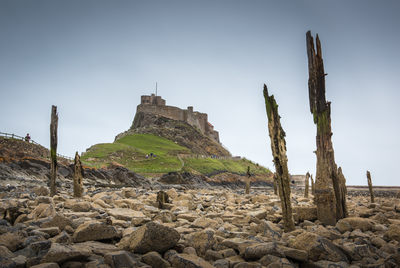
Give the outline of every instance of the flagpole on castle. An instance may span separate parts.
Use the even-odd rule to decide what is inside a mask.
[[[157,81],[156,83],[156,97],[157,95]]]

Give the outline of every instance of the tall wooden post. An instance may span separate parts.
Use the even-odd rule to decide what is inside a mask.
[[[315,187],[313,177],[314,176],[310,175],[311,185],[311,192],[314,196],[315,194]]]
[[[278,184],[276,175],[275,172],[273,176],[273,180],[274,194],[277,195],[278,195]]]
[[[374,195],[372,183],[371,176],[369,171],[367,171],[366,176],[367,174],[367,178],[369,190],[371,199],[371,203],[374,203]]]
[[[345,182],[344,176],[339,177],[338,170],[334,157],[334,153],[331,138],[332,134],[331,127],[331,112],[330,103],[325,100],[325,77],[320,40],[317,34],[316,39],[316,53],[314,46],[314,41],[309,30],[306,35],[307,43],[307,49],[309,73],[308,88],[309,86],[309,94],[310,110],[313,115],[314,121],[317,127],[316,143],[317,147],[316,153],[317,157],[317,168],[315,186],[315,202],[317,206],[317,214],[318,218],[322,223],[334,226],[339,219],[346,217],[347,210],[344,193],[345,186],[341,185]]]
[[[267,87],[264,83],[264,94],[268,123],[269,134],[271,142],[271,149],[272,151],[278,184],[278,188],[281,201],[283,222],[284,222],[284,231],[289,232],[295,229],[292,212],[290,196],[291,192],[290,187],[290,181],[287,163],[285,133],[280,124],[280,117],[278,113],[278,106],[273,95],[269,96]]]
[[[50,196],[54,196],[56,193],[56,187],[57,167],[58,169],[57,160],[57,136],[58,120],[57,107],[53,105],[52,107],[51,114],[50,135],[50,155],[51,159],[50,180]]]
[[[309,184],[310,174],[311,173],[307,172],[305,178],[305,188],[304,197],[308,198],[309,192]]]
[[[74,197],[78,198],[82,197],[83,191],[83,177],[84,177],[82,165],[80,159],[78,152],[76,152],[74,162],[74,189]]]
[[[248,194],[250,193],[250,179],[251,175],[250,170],[250,166],[248,166],[247,171],[246,186],[245,193]]]

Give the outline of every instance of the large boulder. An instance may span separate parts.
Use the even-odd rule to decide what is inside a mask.
[[[251,240],[247,240],[240,238],[235,237],[237,238],[226,239],[221,242],[221,245],[225,247],[233,249],[243,254],[246,248],[252,245],[259,244],[258,242]]]
[[[34,187],[32,191],[38,196],[48,196],[50,192],[48,188],[44,186],[38,186]]]
[[[34,265],[39,264],[42,257],[46,255],[50,248],[51,248],[52,242],[48,240],[43,240],[45,241],[39,241],[33,242],[21,250],[17,251],[18,255],[22,255],[26,257],[28,259],[27,261],[27,265],[28,267]]]
[[[217,221],[206,217],[199,217],[192,223],[192,227],[199,228],[211,228],[215,229],[217,227],[218,223]]]
[[[188,245],[196,249],[197,254],[201,256],[205,256],[205,254],[208,249],[212,249],[214,245],[216,245],[217,241],[215,236],[215,232],[211,229],[207,228],[207,229],[189,234],[187,237],[187,241]]]
[[[175,199],[178,195],[177,191],[173,188],[170,189],[166,191],[166,192],[171,199]]]
[[[91,209],[91,204],[89,202],[85,201],[80,201],[82,202],[74,202],[71,207],[72,211],[77,212],[89,212]]]
[[[253,225],[252,230],[256,232],[256,233],[260,233],[265,237],[270,237],[274,239],[280,239],[281,237],[282,230],[275,224],[270,221],[267,221],[263,219],[264,220],[261,220],[259,224],[257,224]]]
[[[279,252],[283,254],[286,258],[289,258],[300,262],[304,262],[308,260],[308,255],[307,251],[299,249],[290,248],[282,246],[280,247],[279,248]]]
[[[42,203],[38,205],[29,215],[30,218],[36,219],[48,217],[52,217],[56,215],[56,211],[53,203],[48,204],[44,203]]]
[[[281,255],[278,250],[277,245],[275,242],[268,242],[266,243],[259,243],[252,245],[249,246],[245,248],[243,254],[242,252],[242,257],[247,260],[257,260],[266,255],[270,255],[281,256]]]
[[[0,236],[0,245],[7,247],[10,251],[14,252],[15,251],[21,247],[25,238],[23,232],[19,231],[15,232],[8,232],[1,235]]]
[[[388,240],[395,240],[400,242],[400,225],[396,224],[391,224],[388,229],[384,235],[384,238]]]
[[[90,221],[92,222],[87,222],[80,225],[78,227],[75,231],[73,235],[73,238],[74,242],[94,241],[112,239],[119,238],[121,234],[117,231],[115,227],[108,225],[104,223],[95,221]]]
[[[117,219],[121,220],[125,220],[130,221],[135,218],[144,218],[146,217],[142,212],[133,210],[128,208],[114,208],[112,209],[108,209],[107,212],[109,215],[114,217]]]
[[[104,257],[105,263],[112,267],[110,268],[129,267],[138,267],[138,264],[136,260],[131,256],[129,252],[123,251],[114,251],[116,252],[107,253]]]
[[[158,252],[152,251],[142,256],[142,262],[143,262],[151,266],[151,267],[155,267],[164,268],[171,267],[170,263],[162,258],[162,257]]]
[[[130,234],[129,237],[124,237],[118,245],[119,248],[132,251],[135,253],[145,254],[151,251],[156,251],[160,253],[163,253],[169,249],[173,248],[176,245],[180,238],[179,234],[176,230],[154,222],[149,222],[142,226]]]
[[[0,245],[0,256],[4,258],[8,258],[10,259],[16,256],[14,256],[14,255],[7,247],[3,246]]]
[[[121,250],[118,248],[113,244],[105,243],[97,241],[87,241],[85,242],[79,243],[75,243],[74,246],[75,249],[82,249],[82,251],[90,251],[92,255],[93,254],[104,256],[105,254]]]
[[[345,218],[338,221],[336,225],[336,227],[341,233],[345,233],[347,231],[352,231],[356,229],[359,229],[364,232],[366,231],[370,231],[373,229],[374,223],[372,220],[364,218],[358,217],[348,217],[350,218]]]
[[[181,253],[183,254],[179,254],[174,251],[170,251],[166,253],[164,257],[171,263],[173,267],[180,268],[187,268],[191,267],[196,268],[213,268],[213,265],[212,265],[200,257],[193,255],[187,254]]]
[[[55,243],[53,243],[48,251],[44,256],[41,261],[43,263],[53,262],[58,263],[62,263],[67,261],[72,260],[78,259],[83,260],[89,257],[91,253],[89,250],[84,250],[82,247],[78,248],[73,247],[75,246],[67,245],[63,245]]]
[[[55,216],[50,218],[50,220],[43,223],[41,225],[42,228],[53,227],[57,227],[61,230],[65,230],[64,229],[67,225],[72,226],[72,221],[61,214],[56,214]]]
[[[335,262],[344,261],[349,261],[343,251],[327,239],[310,232],[304,232],[296,237],[295,239],[290,242],[290,247],[298,249],[307,251],[308,256],[310,260],[314,261],[323,260],[327,260]]]

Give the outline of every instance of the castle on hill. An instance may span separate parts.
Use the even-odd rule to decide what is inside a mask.
[[[141,103],[137,107],[137,112],[148,113],[164,117],[175,120],[183,121],[196,128],[204,135],[208,137],[218,143],[220,143],[219,139],[219,135],[218,131],[215,131],[213,125],[208,122],[208,115],[205,113],[201,113],[193,110],[193,106],[190,106],[185,110],[172,106],[167,106],[165,100],[160,97],[162,96],[156,96],[154,93],[149,96],[145,95],[141,96]]]

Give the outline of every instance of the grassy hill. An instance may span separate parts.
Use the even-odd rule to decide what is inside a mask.
[[[113,143],[97,144],[88,149],[81,159],[85,165],[95,167],[105,167],[112,163],[117,163],[135,172],[145,175],[164,173],[175,171],[188,171],[194,173],[200,173],[204,175],[215,174],[221,172],[230,172],[234,173],[245,174],[247,170],[247,166],[250,166],[252,174],[268,175],[271,171],[246,159],[232,159],[199,158],[193,157],[191,150],[163,137],[157,136],[150,134],[134,134],[125,136],[117,140]],[[151,153],[155,154],[155,157],[145,158]],[[182,157],[177,156],[182,155]]]

